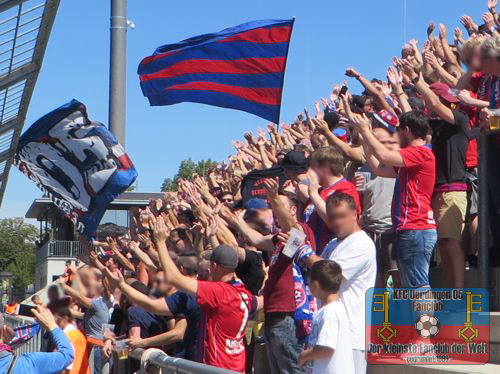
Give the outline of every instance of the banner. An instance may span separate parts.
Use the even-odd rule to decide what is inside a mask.
[[[263,184],[265,179],[269,178],[274,179],[279,176],[279,187],[282,188],[286,180],[287,180],[284,174],[284,170],[280,167],[272,167],[272,168],[261,170],[255,170],[250,172],[244,177],[242,182],[241,187],[242,198],[243,204],[247,201],[252,198],[259,198],[263,199],[267,201],[266,192]]]
[[[367,363],[372,364],[429,364],[433,365],[444,364],[486,364],[489,360],[490,349],[489,312],[489,295],[486,289],[476,288],[441,288],[399,289],[371,288],[366,294],[366,341]]]
[[[89,119],[84,105],[76,100],[72,101],[58,108],[39,119],[21,136],[13,163],[49,197],[65,216],[73,222],[77,231],[88,238],[93,235],[109,203],[131,185],[137,177],[137,173],[131,161],[123,148],[103,124]]]

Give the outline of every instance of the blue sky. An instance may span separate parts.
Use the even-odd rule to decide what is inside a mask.
[[[192,0],[174,1],[152,0],[128,0],[128,18],[134,21],[136,28],[128,31],[127,102],[127,138],[126,147],[139,173],[139,191],[158,192],[164,178],[174,175],[181,160],[190,157],[196,160],[208,158],[222,160],[232,152],[231,140],[240,138],[244,131],[266,126],[266,121],[244,112],[189,103],[160,107],[150,107],[140,90],[136,69],[140,60],[154,51],[156,47],[207,32],[213,32],[251,20],[296,18],[288,60],[281,115],[282,121],[292,121],[295,115],[306,106],[312,111],[314,101],[329,94],[333,82],[343,82],[345,68],[352,66],[368,77],[384,77],[391,57],[398,54],[405,39],[417,38],[421,46],[426,36],[425,31],[429,20],[448,25],[450,42],[461,15],[470,14],[478,24],[481,15],[486,9],[486,1],[454,0],[407,0],[405,17],[403,0],[368,1],[364,0],[311,2],[295,0],[211,1]],[[74,97],[86,104],[91,118],[107,124],[109,47],[109,0],[63,1],[54,25],[43,65],[28,113],[25,129],[38,118]],[[23,216],[33,199],[41,196],[40,190],[16,169],[12,167],[5,196],[0,211],[0,217]],[[361,90],[356,82],[351,81],[350,89],[354,92]]]

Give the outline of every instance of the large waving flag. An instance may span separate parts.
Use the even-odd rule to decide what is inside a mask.
[[[174,44],[166,45],[158,48],[153,55],[143,59],[138,68],[142,90],[152,106],[169,105],[184,102],[194,102],[246,111],[273,122],[278,123],[280,109],[284,76],[290,38],[294,20],[260,20],[250,22],[214,33],[193,37]]]
[[[38,120],[21,136],[14,160],[15,165],[47,195],[65,216],[73,222],[77,231],[87,237],[93,235],[109,203],[131,185],[137,176],[136,169],[123,148],[103,124],[88,118],[86,107],[79,101],[73,100],[42,117]]]

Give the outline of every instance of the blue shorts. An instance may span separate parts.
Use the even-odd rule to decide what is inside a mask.
[[[437,239],[437,231],[434,229],[429,229],[425,230],[405,230],[397,231],[394,246],[394,256],[397,262],[401,280],[403,287],[414,288],[429,286],[429,265]]]

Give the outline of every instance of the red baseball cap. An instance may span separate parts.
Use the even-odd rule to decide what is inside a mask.
[[[449,85],[445,83],[439,82],[438,82],[431,84],[429,87],[437,96],[449,103],[458,103],[460,102],[458,98],[456,97],[451,93]]]

